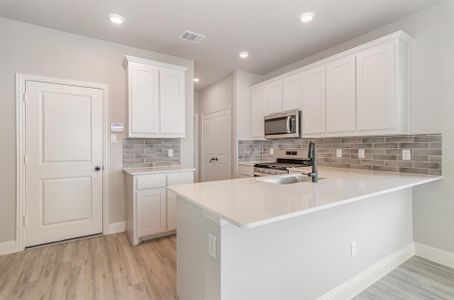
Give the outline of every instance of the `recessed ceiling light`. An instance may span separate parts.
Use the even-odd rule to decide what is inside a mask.
[[[247,58],[249,56],[249,52],[245,51],[243,51],[239,53],[239,57],[243,59]]]
[[[307,23],[312,21],[315,15],[315,13],[313,12],[306,12],[300,15],[300,21],[304,23]]]
[[[120,25],[120,24],[124,23],[124,18],[122,16],[115,14],[111,14],[110,13],[109,18],[112,23]]]
[[[200,81],[200,78],[197,78],[197,77],[192,80],[197,83],[198,82]]]

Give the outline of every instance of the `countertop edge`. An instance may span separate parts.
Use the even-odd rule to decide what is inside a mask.
[[[282,215],[259,221],[248,223],[242,223],[221,214],[189,198],[175,190],[170,186],[167,188],[177,193],[178,196],[195,205],[203,210],[205,210],[241,228],[247,229],[254,228],[301,216],[313,213],[343,205],[352,203],[364,199],[382,195],[409,188],[441,180],[443,176],[438,176],[436,177],[427,177],[427,179],[421,181],[379,191],[370,193],[342,200],[332,203],[300,211]]]
[[[183,167],[180,169],[172,169],[164,170],[166,169],[161,170],[157,169],[155,170],[151,169],[146,171],[133,171],[136,169],[126,169],[128,168],[123,169],[123,172],[127,174],[132,176],[137,175],[156,174],[169,173],[189,172],[193,172],[197,170],[194,168],[189,168]]]

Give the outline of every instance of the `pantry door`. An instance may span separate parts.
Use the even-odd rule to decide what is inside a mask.
[[[52,83],[32,81],[26,81],[25,136],[25,220],[25,247],[95,234],[102,232],[103,125],[103,90],[99,89]]]
[[[209,181],[230,179],[232,174],[231,153],[231,141],[232,137],[231,130],[231,113],[229,108],[211,113],[204,114],[203,123],[203,164],[202,181]]]

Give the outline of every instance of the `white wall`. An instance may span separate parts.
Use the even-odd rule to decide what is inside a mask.
[[[127,124],[127,91],[126,72],[122,65],[125,54],[181,65],[189,67],[186,76],[186,138],[181,142],[182,163],[192,166],[194,162],[193,95],[193,61],[185,59],[90,38],[0,18],[0,128],[2,128],[2,137],[0,147],[0,241],[15,240],[16,155],[15,84],[15,74],[20,73],[98,83],[107,84],[109,88],[109,120]],[[108,146],[109,157],[108,192],[110,207],[110,223],[124,221],[124,202],[122,160],[122,145],[119,143]]]
[[[271,78],[377,38],[401,29],[416,38],[411,46],[411,96],[413,127],[415,133],[443,133],[443,181],[416,188],[414,195],[415,200],[414,213],[415,241],[454,252],[454,127],[453,123],[454,107],[454,1],[448,0],[352,40],[265,75],[264,80]]]
[[[199,110],[200,114],[204,114],[213,112],[229,107],[231,107],[233,99],[233,76],[229,74],[229,76],[215,83],[204,89],[199,91]]]

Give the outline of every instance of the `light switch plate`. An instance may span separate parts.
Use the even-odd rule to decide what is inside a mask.
[[[360,159],[364,159],[365,157],[365,150],[363,149],[358,149],[358,158]]]
[[[411,160],[411,150],[409,149],[403,149],[402,152],[402,160]]]
[[[214,234],[210,233],[208,235],[209,246],[208,244],[209,255],[214,258],[216,257],[216,236]]]
[[[357,253],[357,241],[352,241],[351,244],[351,255],[352,257],[356,255]]]
[[[342,158],[342,149],[336,149],[336,157],[338,158]]]
[[[173,149],[168,149],[168,157],[173,157],[174,155]]]

